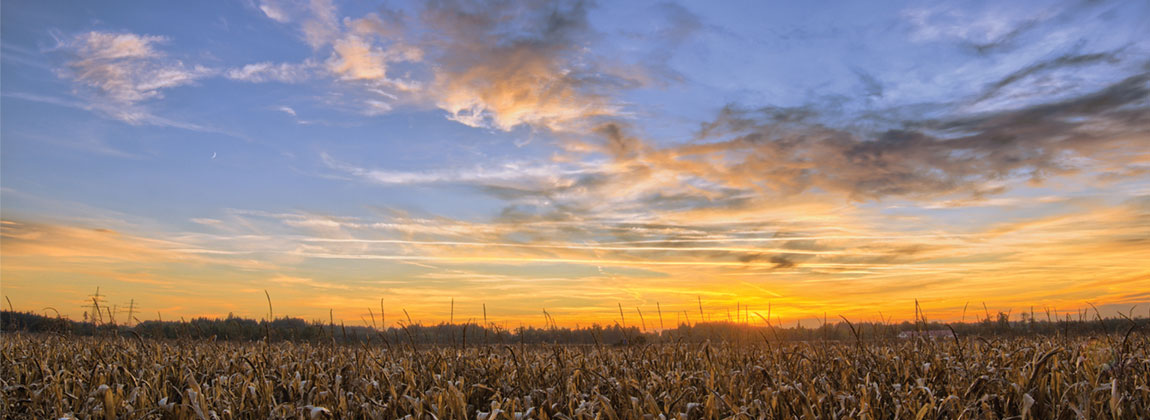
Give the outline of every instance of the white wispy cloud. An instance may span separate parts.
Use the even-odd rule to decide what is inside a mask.
[[[338,10],[332,0],[309,0],[307,4],[307,9],[309,13],[302,23],[306,41],[314,48],[318,48],[329,43],[338,36],[340,23],[338,17]]]
[[[200,65],[189,65],[164,53],[157,48],[168,41],[166,37],[138,34],[91,31],[60,42],[60,48],[71,55],[65,67],[57,71],[60,76],[72,80],[83,89],[78,90],[79,101],[36,95],[23,95],[25,99],[91,111],[134,125],[164,126],[203,132],[212,132],[243,138],[238,134],[196,123],[155,115],[147,105],[148,101],[162,98],[164,91],[178,87],[195,84],[199,80],[220,75],[217,69]]]
[[[229,79],[254,83],[270,82],[297,83],[309,80],[313,77],[317,64],[309,60],[301,63],[280,63],[264,62],[245,65],[241,67],[229,69],[224,75]]]
[[[146,100],[161,97],[164,90],[193,83],[197,80],[218,74],[216,70],[198,65],[189,66],[178,60],[169,58],[155,47],[167,41],[164,37],[126,33],[113,33],[93,31],[75,37],[69,45],[74,56],[68,64],[66,75],[83,85],[94,89],[99,98],[121,105],[131,105]]]
[[[336,159],[326,153],[321,153],[320,158],[326,166],[366,182],[385,185],[451,183],[487,185],[503,183],[525,185],[542,183],[551,184],[564,181],[566,177],[583,173],[583,169],[553,164],[537,164],[525,162],[506,162],[502,164],[490,166],[479,165],[468,168],[438,169],[423,171],[397,171],[359,167]]]
[[[339,35],[338,7],[330,0],[259,0],[257,7],[266,17],[280,23],[300,23],[304,40],[313,48],[318,48],[329,43]]]
[[[284,10],[279,1],[273,1],[265,0],[260,2],[258,8],[269,18],[281,23],[285,23],[291,21],[287,11]]]

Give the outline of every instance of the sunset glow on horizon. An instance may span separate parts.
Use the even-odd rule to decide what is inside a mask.
[[[386,323],[467,321],[542,326],[545,310],[560,327],[621,322],[651,329],[690,321],[739,319],[813,325],[823,318],[914,320],[916,300],[931,319],[972,321],[1002,312],[1067,315],[1094,306],[1103,314],[1150,312],[1150,4],[1141,2],[842,3],[833,8],[799,3],[632,3],[439,1],[374,3],[321,0],[251,0],[223,3],[82,3],[16,0],[3,3],[0,115],[0,290],[5,308],[83,319],[96,289],[125,318],[130,304],[135,318],[267,317],[269,295],[276,315],[363,325],[383,307]]]

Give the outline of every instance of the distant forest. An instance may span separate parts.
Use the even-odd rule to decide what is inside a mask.
[[[1007,313],[989,314],[973,322],[943,323],[921,319],[897,323],[851,322],[845,318],[825,320],[818,328],[771,325],[763,317],[756,322],[717,322],[681,323],[670,328],[657,329],[647,321],[641,326],[616,323],[605,326],[599,324],[573,329],[559,326],[504,328],[494,324],[466,323],[442,323],[431,325],[406,322],[385,329],[282,317],[269,322],[232,316],[222,319],[199,318],[188,321],[144,321],[128,325],[97,319],[81,322],[29,312],[1,311],[0,326],[4,332],[30,332],[85,336],[100,335],[137,336],[141,338],[231,340],[246,341],[266,340],[283,341],[330,342],[408,347],[429,346],[465,346],[503,344],[538,344],[631,345],[658,342],[732,342],[736,343],[802,341],[865,341],[916,338],[949,339],[953,336],[994,337],[1032,335],[1058,335],[1073,336],[1107,334],[1127,335],[1140,331],[1145,332],[1150,319],[1126,315],[1106,318],[1095,312],[1080,311],[1076,316],[1036,316],[1033,312],[1014,317]]]

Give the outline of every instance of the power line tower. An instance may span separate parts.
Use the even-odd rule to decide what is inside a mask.
[[[88,296],[91,301],[91,305],[81,306],[89,309],[85,314],[86,318],[94,324],[103,324],[103,316],[101,312],[100,304],[106,302],[106,296],[100,294],[98,285],[94,294]]]
[[[134,303],[134,298],[130,300],[130,301],[128,313],[128,317],[126,323],[126,325],[131,326],[133,321],[133,316],[135,308]]]

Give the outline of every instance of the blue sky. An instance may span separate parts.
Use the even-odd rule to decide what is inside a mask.
[[[378,297],[398,298],[434,317],[453,296],[486,303],[506,298],[509,320],[548,306],[571,322],[608,319],[616,303],[688,303],[703,294],[716,309],[733,302],[790,305],[797,320],[820,308],[851,314],[881,300],[906,313],[917,296],[951,316],[967,301],[989,300],[1002,309],[1020,305],[1078,307],[1089,301],[1123,308],[1150,300],[1145,265],[1150,164],[1146,111],[1150,60],[1150,6],[1142,2],[935,2],[837,3],[689,2],[359,2],[252,0],[214,3],[8,1],[4,3],[0,63],[0,179],[4,227],[4,294],[31,305],[81,300],[98,285],[120,296],[147,296],[158,310],[189,314],[258,313],[264,288],[298,300],[301,317],[337,307],[351,319]],[[841,296],[822,293],[828,285],[840,287]]]

